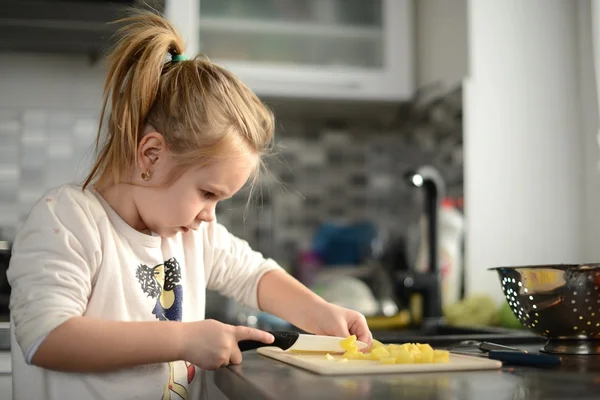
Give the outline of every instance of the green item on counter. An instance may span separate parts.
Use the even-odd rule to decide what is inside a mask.
[[[497,324],[499,316],[495,302],[489,297],[485,295],[472,295],[444,309],[444,316],[449,324],[455,326],[492,326]]]
[[[523,327],[520,322],[514,314],[510,307],[508,303],[504,302],[500,308],[498,313],[499,315],[499,325],[506,328],[517,329],[522,329]]]

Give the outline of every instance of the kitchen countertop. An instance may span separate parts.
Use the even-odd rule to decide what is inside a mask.
[[[553,399],[574,399],[583,400],[600,398],[600,356],[562,356],[562,366],[551,369],[524,367],[504,367],[500,370],[401,374],[388,374],[364,376],[342,376],[330,377],[322,376],[261,356],[254,351],[245,353],[242,364],[216,370],[214,377],[217,387],[231,400],[245,399],[266,400],[284,399],[288,400],[313,399],[425,399],[447,400],[454,399],[518,400]],[[535,352],[541,347],[538,343],[526,345],[520,343],[513,346]]]

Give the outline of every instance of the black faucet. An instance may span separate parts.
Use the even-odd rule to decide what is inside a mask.
[[[428,235],[428,259],[429,267],[426,273],[407,272],[403,271],[397,273],[398,290],[402,291],[403,297],[412,292],[421,293],[423,298],[423,319],[438,319],[442,318],[441,293],[441,279],[439,263],[439,235],[438,218],[441,200],[445,193],[445,185],[441,174],[434,168],[430,166],[423,166],[416,170],[407,172],[403,178],[412,186],[424,189],[424,212],[427,217]]]

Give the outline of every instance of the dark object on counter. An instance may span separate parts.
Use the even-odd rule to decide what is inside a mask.
[[[533,366],[538,367],[555,366],[560,365],[561,359],[556,356],[532,353],[526,351],[518,348],[485,341],[465,340],[456,345],[448,347],[451,353],[471,356],[486,357],[503,362],[504,364],[511,365]]]
[[[523,326],[549,339],[542,350],[547,353],[587,355],[600,354],[600,272],[600,263],[593,264],[566,264],[523,266],[489,268],[497,272],[506,299],[514,314]]]
[[[485,341],[463,340],[458,345],[450,347],[451,349],[464,348],[475,348],[479,350],[484,352],[495,351],[509,351],[527,353],[527,351],[512,347]]]
[[[561,361],[559,357],[550,355],[518,352],[516,351],[509,351],[495,350],[484,353],[477,353],[469,351],[465,351],[449,350],[453,354],[483,357],[500,361],[506,365],[513,365],[539,367],[551,367],[560,365]]]
[[[442,317],[441,297],[441,278],[439,264],[439,238],[438,217],[441,199],[444,195],[445,187],[441,174],[434,168],[430,166],[423,166],[417,170],[407,172],[404,177],[409,184],[424,189],[424,212],[427,217],[428,227],[428,245],[429,267],[427,273],[412,273],[398,272],[397,277],[398,295],[403,296],[416,292],[421,293],[423,297],[423,319],[438,319]]]

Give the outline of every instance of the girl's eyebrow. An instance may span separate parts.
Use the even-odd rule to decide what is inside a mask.
[[[216,186],[211,184],[207,184],[207,189],[208,189],[212,192],[220,197],[224,197],[225,193],[219,186]]]

